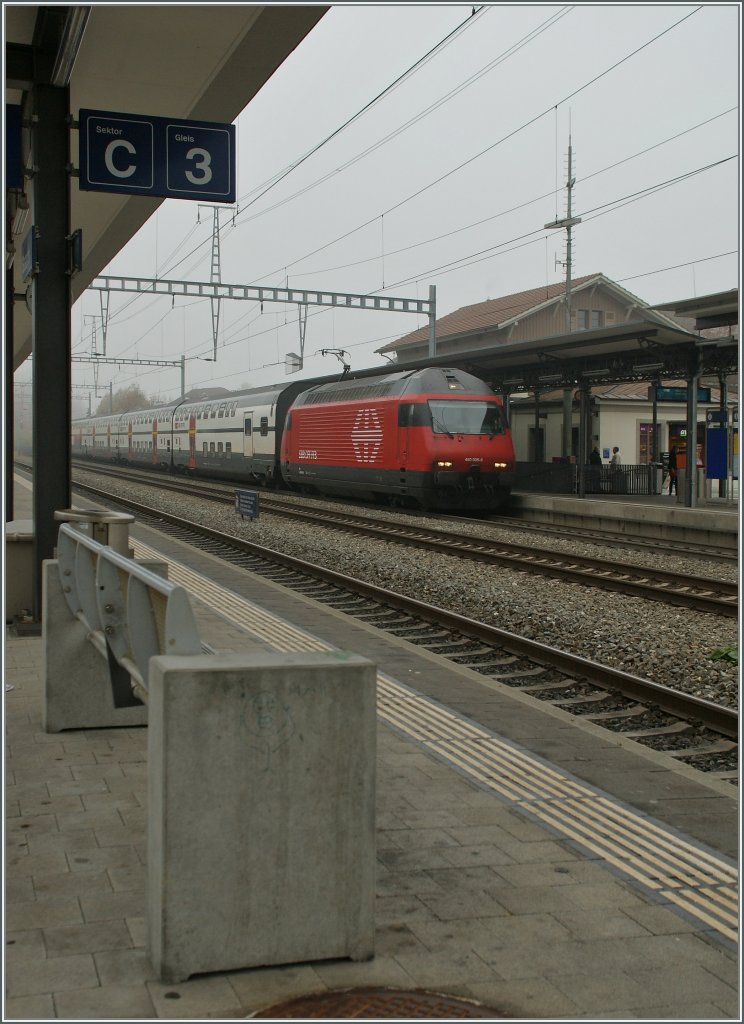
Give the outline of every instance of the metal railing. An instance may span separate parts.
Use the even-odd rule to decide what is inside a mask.
[[[116,665],[128,675],[133,695],[138,701],[147,702],[150,657],[158,655],[197,655],[203,652],[187,591],[107,545],[101,544],[80,527],[64,523],[59,528],[57,556],[64,597],[70,611],[85,627],[89,641],[110,664],[116,706],[130,702],[117,689],[114,672]],[[79,522],[90,522],[81,516]]]
[[[661,493],[662,468],[654,463],[640,465],[604,466],[586,465],[584,478],[585,494],[593,496],[618,494],[639,495],[652,495]],[[572,463],[533,463],[517,462],[515,466],[516,478],[513,490],[534,493],[577,494],[579,490],[579,466]]]

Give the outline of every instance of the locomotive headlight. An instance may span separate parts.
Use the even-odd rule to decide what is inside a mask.
[[[453,465],[451,461],[444,460],[440,460],[435,463],[437,468],[449,468]]]
[[[493,466],[497,469],[506,469],[508,464],[505,462],[495,462]]]

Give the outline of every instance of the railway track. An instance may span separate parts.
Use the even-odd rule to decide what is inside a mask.
[[[275,496],[262,494],[260,500],[262,512],[350,533],[524,572],[535,573],[569,583],[602,589],[713,614],[735,617],[738,613],[738,587],[736,583],[602,559],[579,556],[483,537],[412,525],[339,509],[301,507]],[[230,504],[234,502],[234,486],[171,479],[153,481],[149,473],[140,473],[135,478],[144,484]],[[125,478],[134,479],[128,472]]]
[[[125,499],[109,496],[107,501],[135,513],[140,523],[170,534],[209,553],[294,590],[469,669],[498,684],[513,686],[537,699],[682,760],[696,768],[736,782],[738,715],[734,709],[674,690],[633,675],[407,597],[204,526]]]

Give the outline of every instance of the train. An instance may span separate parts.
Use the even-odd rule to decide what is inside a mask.
[[[319,384],[306,380],[232,393],[200,402],[187,397],[168,405],[72,421],[71,456],[225,479],[242,484],[281,488],[319,496],[342,497],[426,510],[495,510],[507,505],[514,479],[514,450],[504,402],[483,381],[459,369],[432,367],[410,370],[394,370],[371,376],[342,378]]]

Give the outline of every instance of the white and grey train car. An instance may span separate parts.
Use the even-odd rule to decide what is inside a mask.
[[[204,472],[212,476],[271,485],[280,481],[279,463],[282,431],[288,409],[297,394],[313,385],[312,380],[285,385],[268,386],[205,401],[181,401],[160,407],[74,421],[72,425],[71,453],[73,457],[89,457],[97,461],[109,461],[136,466],[187,472]]]

